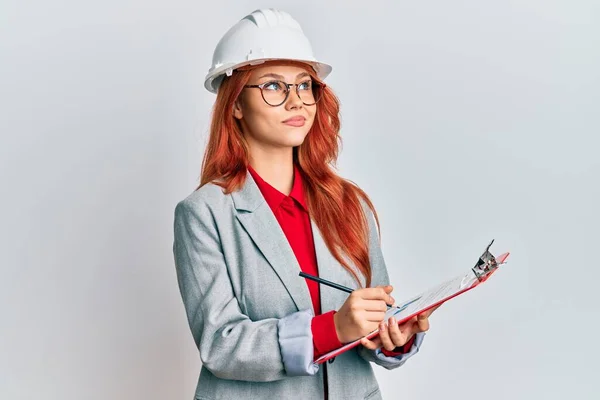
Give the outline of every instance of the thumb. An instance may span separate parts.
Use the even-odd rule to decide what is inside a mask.
[[[419,315],[417,321],[417,325],[421,332],[425,332],[425,331],[429,330],[429,321],[427,317],[428,316]]]

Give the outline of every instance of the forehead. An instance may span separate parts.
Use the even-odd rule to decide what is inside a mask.
[[[270,74],[279,75],[286,81],[294,81],[300,74],[306,77],[312,68],[308,65],[305,66],[300,64],[285,64],[281,63],[273,64],[269,63],[269,64],[262,65],[252,70],[250,77],[250,79],[257,79],[266,74]]]

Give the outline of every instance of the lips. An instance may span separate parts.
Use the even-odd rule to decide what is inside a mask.
[[[304,125],[306,120],[305,117],[300,116],[296,116],[285,120],[283,123],[289,125],[298,127]]]

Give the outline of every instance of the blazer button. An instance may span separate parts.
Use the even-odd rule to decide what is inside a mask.
[[[332,358],[328,360],[329,365],[330,364],[333,363],[336,357],[332,357]]]

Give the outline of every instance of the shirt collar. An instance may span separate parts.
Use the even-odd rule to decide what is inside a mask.
[[[274,210],[278,208],[287,196],[262,179],[254,169],[248,164],[248,169],[268,204]],[[298,167],[294,164],[294,181],[292,189],[289,196],[294,199],[308,212],[308,208],[305,201],[305,194],[303,186],[303,181]]]

